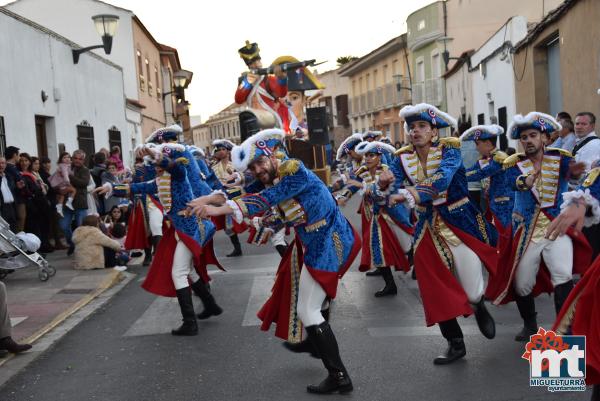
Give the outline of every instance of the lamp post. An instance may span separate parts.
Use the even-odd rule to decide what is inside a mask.
[[[78,64],[79,58],[80,55],[92,49],[104,48],[105,54],[109,54],[111,53],[113,37],[116,33],[119,17],[115,15],[103,14],[92,16],[96,29],[102,40],[102,45],[91,46],[79,49],[73,49],[72,51],[74,64]]]
[[[185,87],[185,86],[187,82],[187,77],[182,71],[178,71],[173,74],[173,81],[175,89],[162,94],[163,100],[164,102],[165,97],[172,94],[177,93],[178,90],[180,90]]]
[[[450,60],[459,60],[462,58],[458,57],[451,57],[448,50],[447,49],[447,42],[453,41],[452,37],[443,36],[435,40],[438,42],[443,43],[444,47],[444,51],[442,53],[442,57],[445,65],[445,69],[447,72],[448,68],[448,65]]]

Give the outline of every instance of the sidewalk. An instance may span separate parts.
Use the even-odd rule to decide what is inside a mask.
[[[73,257],[66,256],[66,251],[60,250],[47,255],[47,259],[51,266],[56,267],[56,275],[45,282],[38,280],[38,269],[35,267],[20,269],[8,275],[3,281],[7,287],[8,297],[8,308],[13,328],[12,336],[16,341],[29,343],[34,342],[121,279],[121,274],[113,269],[81,270],[73,270],[72,265]]]

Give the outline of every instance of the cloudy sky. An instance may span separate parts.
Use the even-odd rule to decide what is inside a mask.
[[[278,56],[290,55],[300,59],[315,59],[328,62],[318,67],[319,72],[335,68],[337,57],[346,55],[361,56],[406,31],[406,16],[434,0],[368,0],[359,2],[336,0],[317,0],[267,2],[260,0],[251,1],[231,0],[194,1],[190,0],[103,0],[109,3],[131,10],[139,17],[158,42],[177,48],[184,69],[193,70],[194,76],[186,97],[192,104],[191,114],[201,115],[203,121],[232,102],[239,74],[245,70],[245,65],[236,52],[248,40],[259,43],[263,64],[267,65]],[[1,5],[9,2],[0,0]]]

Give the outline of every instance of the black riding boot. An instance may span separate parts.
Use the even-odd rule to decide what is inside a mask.
[[[191,293],[189,286],[176,291],[177,297],[183,318],[183,324],[178,328],[171,331],[172,335],[181,336],[192,336],[198,334],[198,328],[192,300]]]
[[[203,320],[208,318],[212,316],[216,316],[220,315],[224,311],[217,304],[213,296],[210,292],[206,284],[200,279],[191,285],[194,292],[201,300],[205,309],[201,313],[196,316],[199,320]]]
[[[482,296],[481,300],[476,304],[473,305],[475,312],[475,316],[480,332],[487,338],[492,340],[495,336],[495,322],[493,318],[485,306],[484,297]]]
[[[538,330],[538,326],[536,317],[537,315],[535,308],[535,303],[533,295],[531,294],[525,296],[515,296],[516,303],[520,314],[524,322],[524,326],[520,332],[515,337],[515,341],[525,342],[530,340],[530,336],[536,334]]]
[[[385,285],[383,289],[375,293],[375,297],[381,297],[389,295],[397,295],[397,287],[395,283],[393,275],[390,267],[383,267],[379,269],[382,273],[385,283]]]
[[[568,296],[573,288],[573,281],[572,280],[556,286],[554,289],[554,300],[555,308],[557,315],[558,315],[562,307]]]
[[[238,236],[234,233],[233,235],[229,236],[231,242],[234,247],[234,249],[231,253],[226,255],[228,257],[235,257],[242,256],[242,251],[240,242]]]
[[[340,357],[338,345],[335,337],[328,322],[324,322],[320,324],[307,327],[305,328],[309,334],[309,338],[319,353],[324,365],[328,372],[328,376],[318,385],[311,385],[307,386],[308,393],[327,394],[335,392],[346,393],[353,391],[352,382]]]
[[[376,269],[368,271],[366,274],[366,276],[372,277],[375,276],[382,276],[383,274],[380,268],[376,268]]]
[[[151,248],[147,248],[145,249],[144,250],[144,255],[143,266],[148,266],[151,264],[152,258],[152,252]]]
[[[288,246],[286,245],[276,245],[275,247],[280,256],[283,257],[288,248]]]
[[[443,336],[448,342],[448,347],[445,353],[434,359],[434,364],[439,365],[444,365],[449,364],[465,356],[466,354],[466,348],[464,343],[462,330],[456,319],[451,319],[451,320],[440,322],[439,326]]]
[[[285,348],[292,352],[297,353],[309,353],[312,357],[317,358],[321,358],[317,350],[309,338],[310,334],[307,329],[307,337],[299,343],[293,343],[286,341],[283,344],[284,348]],[[329,320],[330,312],[330,308],[325,309],[320,311],[322,315],[327,323]]]

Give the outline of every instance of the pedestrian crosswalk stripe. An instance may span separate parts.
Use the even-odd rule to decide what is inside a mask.
[[[251,291],[244,316],[242,326],[257,326],[261,323],[256,314],[270,295],[271,289],[273,285],[274,277],[270,276],[258,276],[253,279]]]

